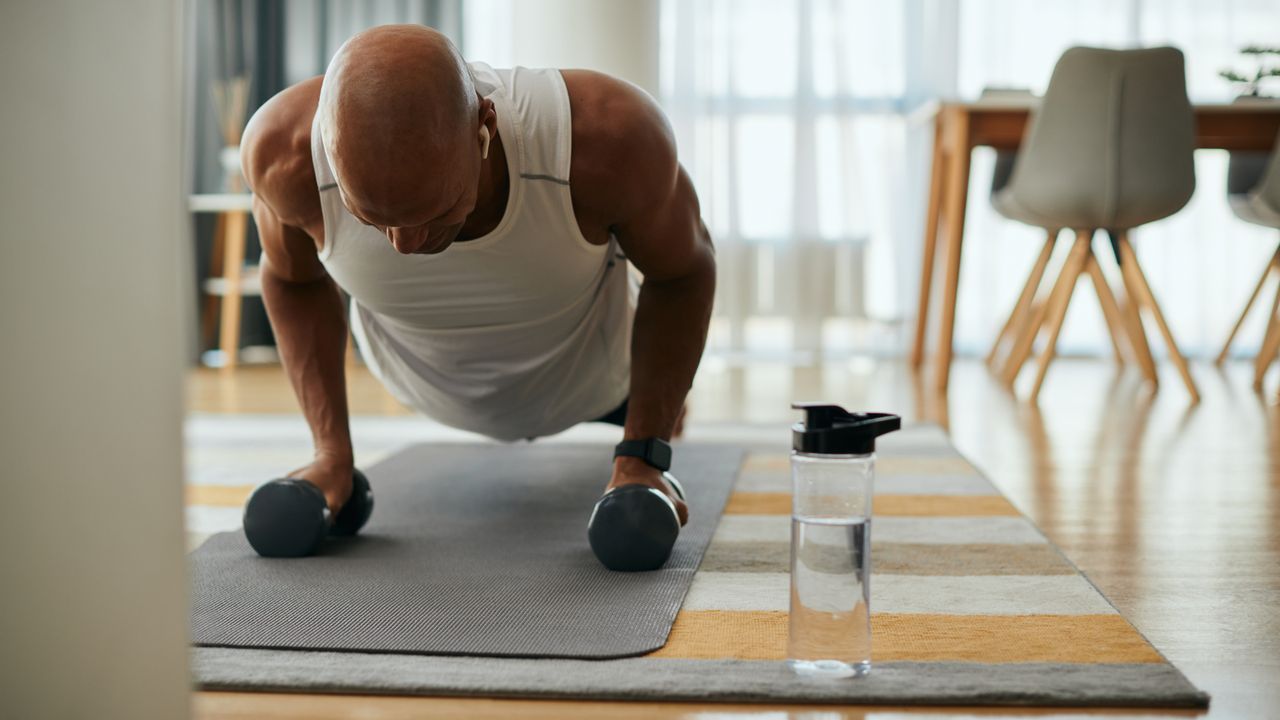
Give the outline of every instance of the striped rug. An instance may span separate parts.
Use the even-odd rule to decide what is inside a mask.
[[[193,649],[197,680],[204,688],[532,697],[919,704],[982,704],[1204,707],[1208,698],[1185,679],[1034,526],[932,427],[909,428],[881,440],[874,505],[872,567],[873,671],[867,678],[835,681],[798,680],[784,667],[787,625],[790,494],[786,428],[691,428],[687,442],[732,442],[750,447],[732,496],[663,649],[641,658],[605,661],[531,660],[202,648]],[[189,423],[189,525],[194,545],[204,534],[234,527],[251,484],[298,464],[306,455],[308,436],[299,422],[285,419],[202,417]],[[359,419],[352,424],[357,448],[364,463],[409,442],[466,437],[417,419]],[[583,427],[548,441],[614,440],[616,428]]]

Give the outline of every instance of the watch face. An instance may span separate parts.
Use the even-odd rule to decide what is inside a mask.
[[[670,446],[665,442],[657,438],[651,438],[648,450],[648,459],[650,464],[664,471],[669,468],[672,454]]]

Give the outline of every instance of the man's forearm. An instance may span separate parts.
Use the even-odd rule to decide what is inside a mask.
[[[669,439],[690,388],[704,349],[715,292],[715,266],[713,257],[709,252],[697,271],[681,279],[661,282],[646,280],[640,293],[633,326],[630,393],[624,435],[626,439],[653,437]]]
[[[288,282],[271,273],[269,267],[263,266],[263,295],[283,364],[312,433],[317,457],[339,462],[352,462],[352,455],[345,384],[345,351],[347,332],[343,303],[335,283],[328,277],[305,283]]]

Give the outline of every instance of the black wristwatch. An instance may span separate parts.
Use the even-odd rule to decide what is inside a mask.
[[[649,465],[664,472],[671,467],[672,450],[670,445],[665,441],[656,437],[644,438],[646,439],[624,440],[616,445],[613,457],[627,456],[640,458]]]

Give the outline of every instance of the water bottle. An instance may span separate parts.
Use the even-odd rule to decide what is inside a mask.
[[[900,417],[883,413],[849,413],[840,406],[820,403],[796,403],[791,406],[805,412],[805,419],[792,426],[793,448],[791,459],[793,494],[791,545],[788,664],[800,676],[837,678],[860,677],[870,671],[871,645],[870,611],[871,525],[875,438],[900,428]]]

